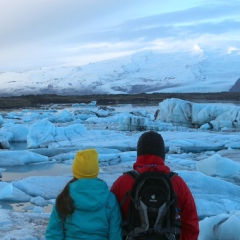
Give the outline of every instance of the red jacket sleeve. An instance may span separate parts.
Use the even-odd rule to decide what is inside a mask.
[[[180,209],[181,215],[181,235],[180,240],[196,240],[198,239],[199,231],[199,223],[198,216],[194,199],[187,185],[184,180],[180,177],[179,176],[175,176],[172,180],[172,182],[174,190],[178,197],[178,205]]]
[[[121,204],[123,200],[126,196],[127,192],[129,192],[132,188],[134,183],[134,179],[130,176],[126,174],[121,176],[113,183],[113,184],[111,188],[111,193],[112,191],[115,195],[117,199],[119,204]],[[130,198],[128,197],[124,203],[124,204],[125,205],[121,206],[122,216],[123,214],[123,219],[126,219],[127,217],[128,207],[130,202]]]

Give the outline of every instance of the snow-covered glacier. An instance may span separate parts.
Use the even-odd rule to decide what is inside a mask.
[[[240,76],[240,70],[239,66],[240,54],[237,52],[224,53],[219,51],[204,51],[200,49],[193,49],[188,51],[182,52],[162,53],[155,51],[143,51],[131,55],[98,62],[91,63],[81,66],[69,66],[53,68],[46,68],[27,70],[20,72],[4,72],[0,73],[0,94],[3,96],[37,94],[81,95],[96,94],[115,94],[124,93],[128,94],[160,92],[178,92],[182,93],[191,92],[216,92],[229,91]]]

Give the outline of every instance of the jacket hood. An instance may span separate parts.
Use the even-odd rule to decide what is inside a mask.
[[[154,168],[158,170],[159,171],[166,173],[170,172],[170,168],[169,167],[165,165],[163,158],[160,157],[155,155],[142,155],[138,157],[137,158],[137,159],[133,166],[133,169],[136,170],[141,173],[142,172],[148,171],[149,169]]]
[[[74,205],[76,209],[83,211],[95,211],[103,207],[106,203],[109,197],[110,192],[106,183],[102,180],[98,178],[92,178],[90,179],[79,179],[76,181],[70,184],[70,194],[74,202]]]

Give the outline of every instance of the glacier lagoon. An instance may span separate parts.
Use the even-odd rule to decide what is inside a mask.
[[[36,214],[36,220],[41,216],[47,221],[53,204],[58,193],[72,176],[71,169],[73,158],[77,150],[91,147],[96,148],[99,153],[100,171],[99,177],[105,180],[110,188],[116,178],[124,172],[130,170],[136,158],[136,143],[143,130],[155,130],[161,133],[165,141],[167,154],[166,163],[172,170],[177,172],[188,184],[195,198],[202,230],[208,224],[209,218],[214,218],[220,225],[221,214],[227,214],[227,219],[237,218],[240,204],[239,195],[240,188],[239,161],[239,138],[238,129],[230,128],[229,121],[225,121],[226,108],[219,104],[204,104],[195,106],[192,102],[191,111],[198,108],[198,114],[190,116],[189,103],[178,99],[171,99],[156,106],[134,106],[130,104],[105,108],[95,105],[77,105],[61,108],[61,106],[53,106],[48,109],[29,109],[10,111],[3,114],[0,133],[2,144],[8,148],[0,151],[0,170],[2,177],[0,184],[0,194],[2,210],[6,215],[10,211],[19,212],[23,218],[25,213]],[[204,123],[204,117],[210,114],[214,116],[211,130],[209,124]],[[234,104],[223,104],[232,112],[237,111]],[[156,116],[157,109],[171,113],[164,116]],[[196,128],[188,127],[190,120],[200,126]]]

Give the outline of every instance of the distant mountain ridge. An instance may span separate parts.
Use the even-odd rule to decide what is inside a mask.
[[[223,54],[218,51],[204,52],[199,48],[195,48],[190,51],[171,53],[160,53],[156,51],[147,51],[139,52],[129,56],[116,58],[109,60],[92,63],[81,66],[75,66],[27,70],[22,72],[6,72],[0,73],[0,96],[17,96],[33,94],[83,95],[100,94],[118,94],[157,93],[165,92],[180,93],[198,92],[200,93],[229,91],[240,77],[240,69],[239,64],[240,56],[238,52],[232,52],[227,54]]]

